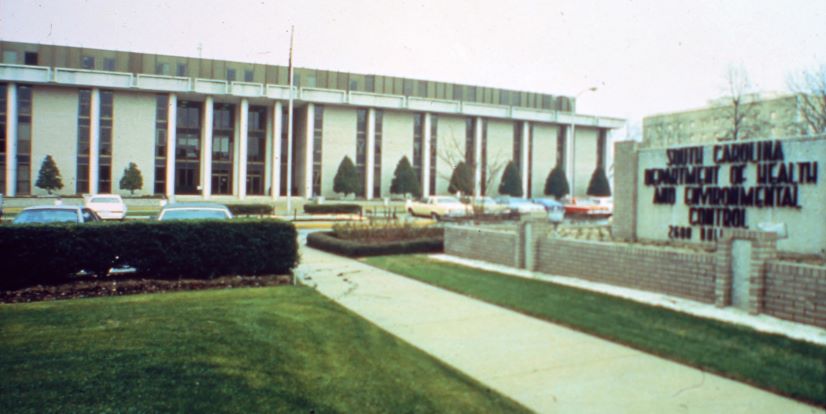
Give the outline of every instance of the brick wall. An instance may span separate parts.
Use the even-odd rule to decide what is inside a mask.
[[[766,314],[795,322],[826,328],[826,267],[778,261],[776,248],[777,236],[769,233],[737,229],[724,231],[714,253],[666,247],[549,237],[550,229],[546,220],[532,221],[528,220],[509,227],[486,228],[463,226],[449,226],[445,232],[445,250],[447,254],[551,274],[575,277],[596,282],[661,293],[724,307],[732,306],[732,243],[736,240],[749,240],[752,244],[748,278],[749,300],[744,309],[753,314]]]
[[[445,230],[445,253],[450,255],[515,267],[517,266],[516,257],[517,233],[513,231],[484,229],[477,227],[447,226]]]
[[[826,328],[826,268],[787,262],[771,261],[766,264],[766,269],[764,286],[765,292],[763,307],[763,312],[779,318]]]
[[[597,282],[667,294],[707,303],[714,303],[715,295],[715,258],[713,254],[663,249],[659,247],[647,247],[589,241],[547,238],[539,240],[537,248],[537,271],[545,273],[576,277]]]

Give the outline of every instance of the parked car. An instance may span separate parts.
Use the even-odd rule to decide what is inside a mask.
[[[601,197],[593,197],[584,199],[572,198],[565,205],[565,210],[567,215],[579,215],[591,217],[604,217],[611,216],[613,212],[613,204],[611,198]]]
[[[554,199],[550,198],[534,198],[530,200],[536,204],[542,205],[546,209],[544,210],[548,213],[548,217],[551,222],[561,222],[564,220],[565,212],[565,206],[560,202]]]
[[[499,203],[491,197],[484,196],[474,198],[472,202],[472,208],[476,211],[480,211],[485,214],[491,214],[495,215],[504,214],[508,212],[508,208],[504,205]]]
[[[496,201],[507,208],[510,212],[518,212],[519,214],[540,213],[545,213],[545,208],[541,205],[533,203],[527,199],[507,196],[497,197]]]
[[[158,216],[158,221],[185,220],[213,219],[220,220],[227,220],[233,218],[232,214],[225,205],[214,203],[171,203],[165,205],[161,210]]]
[[[127,213],[127,208],[120,195],[114,194],[96,194],[84,198],[84,205],[88,208],[96,212],[101,219],[106,220],[124,220]]]
[[[45,205],[29,207],[24,209],[13,219],[13,224],[48,223],[81,223],[96,222],[101,220],[99,216],[91,209],[81,206],[53,205]]]
[[[468,205],[462,203],[457,198],[450,196],[430,196],[418,201],[412,201],[408,202],[407,209],[410,214],[414,216],[419,216],[430,217],[437,220],[447,217],[460,217],[468,215],[470,208]]]

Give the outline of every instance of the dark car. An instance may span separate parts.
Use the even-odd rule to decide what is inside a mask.
[[[44,206],[34,206],[23,209],[14,219],[13,224],[48,223],[84,223],[100,221],[99,217],[93,210],[80,206],[46,205]]]
[[[158,216],[158,221],[183,220],[213,219],[224,220],[231,219],[232,215],[228,208],[222,204],[212,203],[196,203],[173,203],[165,205],[161,210]]]

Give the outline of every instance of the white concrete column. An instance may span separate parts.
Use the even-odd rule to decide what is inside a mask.
[[[6,111],[6,182],[5,187],[7,196],[16,196],[17,156],[18,114],[17,85],[13,83],[8,83],[6,91],[6,102],[7,106]]]
[[[207,96],[204,105],[204,112],[202,128],[202,149],[201,158],[202,162],[201,167],[201,183],[203,198],[208,200],[211,196],[212,156],[214,105],[214,98],[211,96]]]
[[[94,195],[98,193],[99,183],[99,167],[100,145],[100,91],[98,87],[91,90],[90,111],[89,163],[89,193]]]
[[[313,144],[314,128],[314,105],[310,102],[307,106],[306,116],[307,116],[305,132],[305,178],[304,189],[305,199],[313,198],[313,152],[314,148]]]
[[[167,126],[167,146],[166,169],[166,195],[170,200],[174,199],[175,191],[175,175],[176,153],[176,139],[177,117],[177,95],[171,92],[168,97],[167,110],[168,117]]]
[[[375,108],[369,108],[367,115],[367,125],[366,148],[365,176],[365,197],[368,201],[373,198],[374,175],[375,159]]]
[[[272,160],[271,174],[272,180],[271,188],[273,200],[277,200],[280,194],[281,176],[281,157],[286,154],[281,154],[282,138],[282,128],[284,127],[282,124],[282,103],[277,101],[274,106],[272,114],[273,119],[272,124]]]
[[[474,197],[478,197],[481,195],[482,165],[482,134],[483,122],[481,117],[477,117],[474,121],[475,122],[474,135],[474,155],[475,165],[474,180],[475,184],[474,189]]]
[[[248,158],[247,154],[248,150],[248,129],[249,107],[249,102],[247,98],[242,98],[240,107],[239,132],[239,152],[238,175],[238,197],[243,200],[246,196],[247,172],[247,166]]]
[[[575,192],[574,181],[574,140],[575,128],[571,125],[566,127],[565,142],[565,174],[569,182],[570,188],[570,196],[574,196]]]
[[[529,166],[529,141],[531,137],[530,134],[530,123],[525,120],[522,124],[522,134],[520,154],[520,161],[523,195],[526,198],[529,192],[528,185],[528,178],[530,173]]]
[[[423,128],[422,163],[422,181],[421,185],[423,197],[430,195],[430,166],[431,136],[431,113],[425,113],[424,116]]]

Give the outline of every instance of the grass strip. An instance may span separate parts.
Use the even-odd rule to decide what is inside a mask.
[[[185,292],[6,305],[0,305],[0,369],[4,374],[0,386],[0,413],[73,412],[207,412],[211,413],[376,412],[528,412],[524,408],[385,332],[305,286]]]
[[[367,263],[387,270],[552,322],[560,324],[650,353],[741,381],[785,395],[822,406],[826,406],[826,347],[771,334],[758,332],[750,328],[697,317],[658,307],[575,288],[501,274],[433,260],[419,255],[373,257],[365,259]]]

